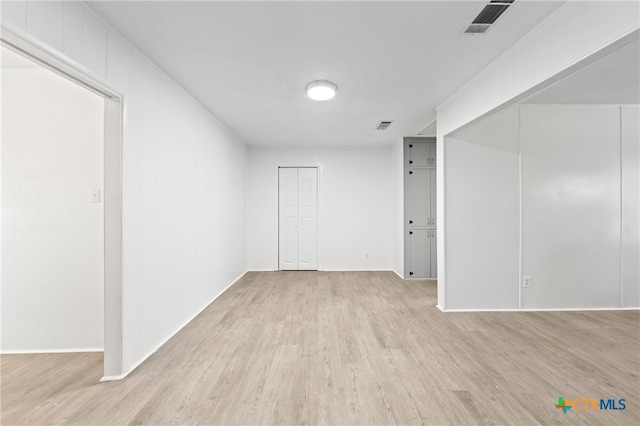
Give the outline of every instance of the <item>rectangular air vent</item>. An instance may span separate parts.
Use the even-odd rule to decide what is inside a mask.
[[[465,31],[465,33],[476,34],[480,34],[484,33],[489,29],[491,25],[495,23],[500,16],[510,7],[514,0],[492,0],[486,5],[472,22],[472,23]]]
[[[388,128],[392,123],[394,121],[382,121],[378,124],[377,129],[378,130],[384,130]]]
[[[487,24],[471,24],[465,31],[465,33],[470,34],[480,34],[484,33],[489,29],[491,25]]]

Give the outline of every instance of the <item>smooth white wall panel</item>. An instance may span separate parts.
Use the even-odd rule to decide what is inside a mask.
[[[599,308],[638,307],[640,303],[639,183],[640,110],[637,106],[587,105],[525,105],[510,109],[446,138],[446,233],[448,237],[446,249],[447,285],[444,293],[439,293],[439,303],[446,303],[446,309],[517,309],[520,292],[522,308],[533,309]],[[531,288],[521,288],[523,275],[532,277]],[[521,210],[517,202],[519,171],[521,175]],[[518,254],[520,250],[522,271],[518,273]],[[521,168],[518,167],[518,145],[521,155]],[[493,229],[485,233],[484,223]],[[519,228],[523,237],[518,241]]]
[[[98,76],[104,78],[106,74],[107,42],[107,27],[92,13],[85,10],[83,17],[82,59],[83,65],[90,69]]]
[[[157,331],[159,336],[169,336],[174,330],[177,318],[176,309],[185,303],[175,303],[181,295],[175,285],[176,280],[179,276],[176,272],[176,265],[178,230],[176,226],[176,210],[173,206],[179,191],[180,182],[175,165],[177,143],[180,133],[174,126],[166,126],[163,132],[158,132],[156,136],[157,147],[156,156],[158,173],[156,177],[157,183],[156,241],[158,249],[156,254],[157,268]],[[169,122],[178,118],[176,111],[176,101],[179,97],[179,92],[170,84],[157,84],[157,97],[167,101],[158,104],[157,113],[158,123]],[[110,47],[112,37],[109,32]]]
[[[325,269],[334,269],[391,270],[392,260],[392,188],[390,147],[369,147],[361,149],[328,149],[321,158],[325,167],[323,171],[323,208],[321,212]],[[369,258],[365,258],[365,252],[369,252]]]
[[[133,365],[166,340],[246,270],[245,222],[246,160],[246,147],[165,76],[158,72],[151,63],[134,51],[131,55],[131,73],[127,128],[123,150],[125,181],[124,205],[130,207],[123,225],[127,260],[132,284],[125,287],[123,314],[130,330],[125,336],[126,365]]]
[[[83,17],[84,11],[81,5],[76,2],[64,2],[64,10],[62,52],[77,62],[82,63],[83,43]]]
[[[541,28],[534,28],[529,34],[519,42],[521,48],[513,52],[512,59],[515,65],[513,72],[514,87],[515,93],[521,93],[545,77],[548,70],[548,45],[546,37],[546,32],[541,30]]]
[[[130,66],[130,48],[124,39],[112,30],[108,30],[107,62],[106,77],[112,87],[119,93],[125,96],[129,94]],[[128,111],[125,111],[126,118]]]
[[[640,185],[640,106],[622,106],[621,111],[622,189],[622,201],[623,205],[622,218],[621,270],[622,278],[622,307],[640,307]]]
[[[0,2],[0,14],[2,17],[3,21],[10,22],[17,27],[21,29],[26,29],[26,0],[17,0],[15,1],[4,1]]]
[[[139,206],[140,219],[139,223],[140,243],[139,247],[140,253],[138,266],[142,279],[138,284],[140,303],[136,310],[143,331],[138,337],[137,341],[142,349],[159,344],[156,324],[158,316],[157,307],[157,232],[156,206],[157,194],[157,135],[159,126],[157,124],[157,75],[151,63],[141,56],[133,54],[131,60],[130,118],[132,123],[142,123],[137,129],[136,138],[139,142],[140,155],[137,159],[137,167],[140,189],[137,195]]]
[[[447,286],[445,296],[447,309],[505,309],[518,307],[519,210],[518,108],[511,108],[447,139],[445,149],[446,187],[447,265],[448,271]]]
[[[90,203],[91,190],[103,188],[103,99],[92,93],[45,69],[14,69],[1,71],[2,87],[2,263],[1,352],[57,352],[85,350],[101,350],[103,346],[103,257],[103,203]]]
[[[272,270],[277,269],[277,166],[319,166],[319,178],[318,253],[319,269],[330,270],[391,270],[393,262],[393,189],[391,147],[375,147],[353,148],[343,147],[287,148],[263,148],[251,147],[249,153],[248,262],[250,270]]]
[[[394,241],[394,259],[393,268],[396,273],[404,278],[404,184],[404,143],[401,139],[392,146],[392,159],[393,165],[392,169],[393,175],[393,211],[394,233],[393,237]]]
[[[143,332],[140,314],[144,297],[141,287],[143,279],[140,268],[142,251],[141,244],[142,239],[141,230],[142,221],[141,210],[141,204],[139,194],[141,190],[140,161],[142,149],[141,145],[145,126],[143,112],[138,112],[144,110],[144,99],[138,100],[140,80],[144,80],[145,75],[138,75],[140,67],[135,65],[142,60],[136,53],[137,62],[131,59],[131,86],[135,87],[127,101],[127,106],[129,113],[129,126],[125,125],[123,129],[122,166],[122,197],[123,201],[122,224],[123,231],[122,242],[123,289],[122,293],[123,301],[123,360],[125,365],[134,365],[141,352],[140,340]]]
[[[555,308],[620,307],[620,124],[619,107],[609,106],[522,105],[521,110],[522,203],[522,275],[532,277],[531,288],[522,288],[522,308]]]
[[[549,52],[548,57],[550,73],[555,73],[577,61],[581,57],[582,51],[582,46],[581,27],[582,21],[581,16],[580,3],[576,2],[572,2],[565,7],[561,9],[550,17],[545,26],[549,41],[548,46]]]
[[[92,78],[123,96],[122,187],[122,281],[122,364],[120,370],[107,372],[111,377],[126,374],[153,352],[246,271],[246,231],[247,149],[243,142],[98,17],[86,4],[82,4],[82,71],[89,69]],[[75,25],[64,25],[65,12],[74,9],[51,5],[53,13],[45,13],[48,6],[30,3],[26,11],[26,22],[32,22],[25,37],[35,37],[50,47],[50,53],[73,68],[77,66],[77,58],[64,54],[62,40],[78,37]],[[1,18],[3,27],[19,33],[21,15],[17,9]],[[75,12],[68,12],[70,20],[78,16]]]
[[[26,28],[31,34],[49,45],[55,49],[60,50],[62,49],[64,13],[64,2],[60,1],[27,1],[26,8],[27,13],[26,22]]]
[[[640,2],[636,1],[580,1],[583,31],[582,36],[582,54],[587,55],[605,46],[609,42],[618,38],[638,28],[640,20]]]

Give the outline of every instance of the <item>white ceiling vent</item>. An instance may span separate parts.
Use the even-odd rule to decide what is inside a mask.
[[[491,0],[481,11],[471,24],[464,32],[470,34],[484,34],[497,20],[512,4],[515,0]]]
[[[377,129],[378,130],[384,130],[388,128],[393,122],[394,121],[382,121],[378,124]]]

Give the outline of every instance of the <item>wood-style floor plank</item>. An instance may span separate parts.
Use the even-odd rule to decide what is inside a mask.
[[[254,272],[247,274],[123,381],[100,383],[103,356],[99,353],[79,354],[7,355],[0,357],[1,424],[284,424],[358,425],[473,424],[640,424],[640,311],[442,313],[436,307],[436,283],[431,281],[404,281],[389,272]],[[628,407],[623,411],[570,411],[567,415],[553,407],[560,395],[566,398],[624,398]]]

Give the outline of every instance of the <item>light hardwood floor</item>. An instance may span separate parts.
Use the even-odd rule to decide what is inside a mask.
[[[391,272],[259,272],[246,275],[122,382],[98,383],[102,369],[102,354],[14,355],[1,357],[2,424],[334,424],[639,424],[640,311],[603,312],[485,313],[443,313],[435,308],[436,288],[432,281],[402,281]],[[626,411],[571,411],[565,415],[553,406],[559,398],[625,398]]]

